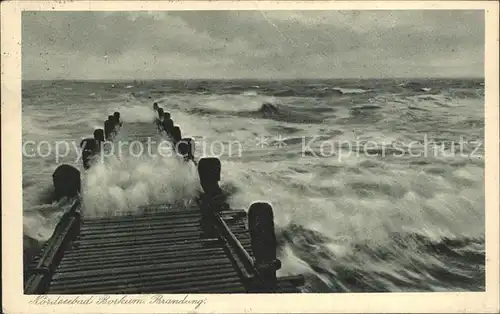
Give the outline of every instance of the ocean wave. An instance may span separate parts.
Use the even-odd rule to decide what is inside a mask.
[[[381,109],[382,107],[378,105],[368,104],[364,105],[363,105],[351,107],[351,110],[358,111],[366,110],[370,110]]]
[[[310,88],[306,90],[295,88],[289,88],[271,92],[269,94],[275,97],[330,97],[341,96],[345,94],[360,94],[361,93],[349,92],[355,89],[343,89],[347,92],[345,93],[340,88],[320,87],[316,88]]]
[[[116,108],[116,111],[120,112],[121,119],[126,123],[136,123],[140,122],[145,123],[153,123],[156,118],[155,112],[141,104],[132,104],[130,105],[123,105]]]
[[[257,96],[258,94],[258,92],[254,90],[248,90],[250,91],[245,91],[241,94],[244,96]]]
[[[276,100],[272,101],[266,101],[259,105],[259,107],[252,110],[242,109],[246,106],[227,106],[222,103],[218,103],[218,109],[215,109],[214,106],[206,107],[197,107],[185,110],[190,114],[211,115],[222,115],[247,118],[252,118],[269,119],[291,123],[314,123],[323,121],[325,117],[319,113],[324,112],[333,112],[333,108],[327,108],[303,109],[282,104]],[[256,107],[257,102],[252,102],[249,107]]]
[[[83,190],[84,216],[100,216],[130,214],[137,210],[138,206],[157,203],[165,203],[186,206],[198,195],[200,190],[196,171],[190,163],[185,163],[175,158],[154,158],[145,156],[141,158],[127,157],[119,159],[111,155],[105,162],[97,164],[87,171],[84,181]]]
[[[287,261],[292,258],[296,266],[298,260],[310,267],[300,269],[312,282],[317,281],[322,282],[308,289],[312,292],[324,292],[329,291],[346,292],[369,291],[440,291],[448,288],[444,282],[454,281],[456,289],[471,291],[482,291],[485,287],[485,278],[477,275],[477,268],[484,268],[484,239],[463,237],[451,239],[446,237],[436,240],[417,234],[408,233],[404,234],[398,233],[391,234],[387,242],[376,246],[364,242],[347,244],[343,239],[326,238],[323,234],[295,224],[279,230],[278,235],[281,250],[280,257]],[[325,285],[324,291],[319,290]]]
[[[371,90],[367,90],[359,88],[348,88],[336,87],[332,89],[335,90],[341,91],[342,95],[355,94],[361,94],[371,92]]]

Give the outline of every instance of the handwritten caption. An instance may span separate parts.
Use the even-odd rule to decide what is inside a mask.
[[[144,304],[155,305],[153,304],[162,305],[190,305],[194,306],[194,309],[198,309],[208,301],[203,298],[195,298],[188,295],[179,296],[178,298],[166,297],[159,295],[149,295],[142,297],[136,297],[124,295],[125,296],[112,296],[108,295],[92,296],[58,296],[40,295],[29,301],[30,304],[41,305],[129,305]]]

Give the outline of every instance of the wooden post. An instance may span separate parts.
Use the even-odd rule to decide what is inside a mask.
[[[52,176],[53,178],[53,184],[55,192],[57,199],[64,197],[73,197],[78,195],[81,190],[81,182],[80,173],[75,167],[65,164],[58,167],[54,172]]]
[[[181,131],[179,126],[175,126],[172,131],[172,136],[174,144],[177,144],[182,138]]]
[[[182,138],[176,145],[176,150],[186,161],[193,160],[194,162],[194,156],[195,144],[193,139],[191,138]]]
[[[110,137],[112,129],[111,121],[109,119],[104,122],[104,129],[105,139],[108,140],[110,139]]]
[[[118,112],[114,112],[113,116],[115,117],[117,125],[121,126],[120,127],[122,126],[122,122],[120,118],[120,113]]]
[[[204,192],[201,198],[200,208],[201,212],[201,227],[205,236],[210,237],[214,237],[214,218],[213,214],[218,206],[214,202],[217,196],[221,194],[221,190],[219,186],[221,167],[220,159],[213,157],[209,157],[207,158],[202,158],[199,162],[197,167],[201,185]]]
[[[174,127],[174,123],[173,123],[172,119],[168,118],[170,119],[164,119],[163,122],[163,129],[167,134],[167,135],[171,136]]]
[[[281,263],[276,257],[277,244],[274,226],[274,218],[272,208],[270,204],[261,202],[256,202],[250,206],[248,214],[248,221],[251,240],[251,245],[255,260],[255,266],[259,272],[261,278],[255,278],[255,290],[262,292],[271,292],[275,291],[277,283],[276,271],[281,268]]]
[[[82,140],[80,144],[80,146],[82,149],[82,156],[81,154],[84,169],[86,170],[90,168],[91,163],[92,159],[100,149],[100,145],[99,141],[94,138],[87,138],[83,140]]]
[[[64,214],[58,223],[51,237],[47,242],[38,262],[34,269],[29,270],[30,274],[25,286],[24,294],[44,294],[47,290],[53,274],[64,254],[64,250],[70,241],[78,235],[81,221],[81,216],[79,212],[80,204],[80,199],[75,199],[71,209]],[[58,167],[52,175],[54,187],[57,199],[64,197],[77,197],[81,189],[81,180],[80,173],[75,167],[65,164]]]
[[[95,139],[101,142],[104,142],[105,138],[104,134],[104,130],[102,129],[96,129],[93,134],[94,135],[94,139]]]
[[[110,122],[110,136],[111,134],[114,138],[116,135],[117,131],[116,129],[118,125],[118,122],[115,116],[114,115],[110,115],[109,114],[108,119]]]
[[[110,121],[110,131],[111,133],[114,132],[116,125],[115,117],[113,115],[109,115],[108,117],[108,121]]]
[[[97,142],[98,145],[97,150],[99,153],[102,149],[102,146],[105,140],[104,131],[103,129],[96,129],[94,132],[94,138]]]
[[[215,157],[207,157],[201,159],[198,164],[198,172],[200,180],[200,183],[204,191],[207,196],[212,197],[219,195],[221,192],[219,185],[221,170],[221,163],[219,159]]]

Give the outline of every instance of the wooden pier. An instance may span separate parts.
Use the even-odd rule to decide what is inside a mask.
[[[302,275],[277,278],[276,273],[282,264],[276,257],[276,242],[272,208],[268,203],[258,202],[251,205],[248,211],[229,209],[220,196],[219,182],[221,169],[220,161],[216,158],[205,158],[196,163],[204,193],[195,207],[179,209],[166,205],[152,205],[141,207],[137,214],[99,218],[87,218],[81,211],[80,197],[76,196],[74,206],[66,212],[40,253],[29,265],[28,275],[25,279],[25,294],[130,294],[153,293],[298,293],[305,280]],[[69,171],[54,172],[54,186],[61,195],[74,196],[80,190],[80,173],[63,164]],[[192,158],[192,149],[180,146],[188,163]]]

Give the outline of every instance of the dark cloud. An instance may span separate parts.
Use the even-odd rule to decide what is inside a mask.
[[[269,78],[318,77],[460,76],[482,76],[484,64],[484,11],[393,10],[389,11],[198,11],[150,12],[24,12],[22,19],[22,41],[23,75],[24,79],[81,78],[181,78],[202,77],[206,78],[243,77]]]

